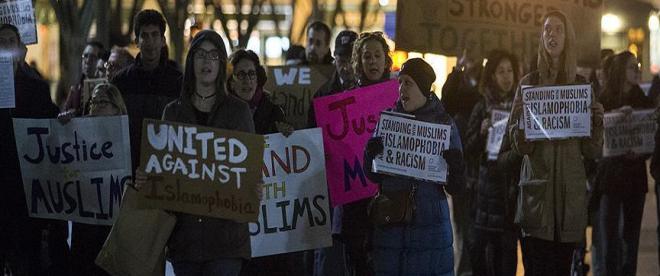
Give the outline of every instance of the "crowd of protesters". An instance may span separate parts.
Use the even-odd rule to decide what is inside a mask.
[[[545,14],[533,72],[524,72],[516,54],[497,49],[488,54],[486,64],[466,49],[442,88],[442,100],[432,90],[437,76],[431,66],[419,57],[405,61],[397,74],[399,97],[391,111],[413,115],[415,120],[451,126],[449,148],[442,153],[449,173],[445,185],[408,177],[367,172],[367,177],[379,186],[379,195],[407,194],[415,197],[414,217],[404,225],[385,226],[373,224],[367,214],[372,197],[331,208],[332,247],[251,259],[249,224],[175,212],[176,224],[167,243],[166,255],[177,275],[506,275],[517,275],[517,249],[520,244],[525,275],[581,275],[585,270],[579,256],[583,252],[587,223],[593,226],[592,260],[594,275],[635,275],[642,214],[648,185],[646,161],[651,158],[651,176],[660,178],[660,131],[656,136],[656,150],[651,156],[630,152],[622,156],[602,158],[604,112],[631,113],[635,110],[656,108],[653,91],[649,97],[639,88],[640,70],[636,57],[629,52],[603,54],[603,61],[592,77],[591,137],[532,141],[526,140],[520,119],[523,111],[522,87],[590,83],[577,73],[576,37],[570,20],[558,10]],[[165,18],[155,10],[143,10],[134,19],[135,42],[139,51],[135,58],[124,48],[113,47],[109,52],[100,42],[88,42],[81,56],[81,72],[61,109],[52,103],[47,82],[24,61],[26,50],[14,25],[0,25],[0,50],[13,53],[16,108],[0,110],[0,181],[3,198],[0,202],[0,264],[3,275],[109,275],[94,263],[112,227],[73,223],[70,247],[67,243],[68,225],[65,221],[29,218],[11,118],[57,118],[65,125],[72,117],[128,115],[134,188],[139,189],[146,183],[147,175],[139,170],[142,119],[158,119],[259,134],[282,133],[287,137],[293,130],[280,106],[273,103],[270,92],[264,89],[268,75],[256,52],[240,49],[229,55],[222,37],[212,30],[200,30],[191,41],[183,69],[168,58]],[[286,65],[334,65],[335,71],[314,95],[314,99],[391,80],[393,63],[388,44],[381,32],[356,33],[345,29],[338,34],[331,52],[332,30],[323,22],[313,22],[306,28],[307,46],[293,45],[288,51]],[[492,159],[485,150],[493,110],[510,113],[499,155]],[[384,149],[382,138],[373,136],[363,150],[366,168]],[[86,102],[81,95],[86,79],[108,79],[95,87]],[[307,126],[317,127],[312,107]]]

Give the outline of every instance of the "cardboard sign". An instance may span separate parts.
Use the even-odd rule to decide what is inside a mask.
[[[491,110],[491,127],[489,127],[488,132],[486,150],[488,160],[491,161],[497,160],[498,155],[501,148],[503,138],[506,131],[506,127],[508,120],[509,116],[509,112],[498,110]]]
[[[616,112],[610,113],[606,113],[603,120],[604,126],[603,156],[608,157],[624,155],[630,151],[639,154],[648,154],[653,153],[655,145],[655,135],[657,128],[657,124],[654,114],[655,110],[643,110],[635,111],[627,117],[626,114]]]
[[[378,126],[377,135],[383,138],[384,152],[374,159],[372,171],[379,173],[398,175],[422,179],[428,181],[446,183],[447,171],[447,165],[441,153],[449,148],[451,126],[414,120],[414,116],[409,117],[404,114],[389,112],[382,112],[380,118]]]
[[[81,97],[80,102],[82,107],[85,111],[86,114],[89,110],[87,109],[89,108],[88,103],[91,98],[94,88],[99,84],[106,83],[108,82],[107,78],[98,78],[94,79],[85,79],[83,83],[83,89],[81,92]]]
[[[308,121],[308,114],[310,107],[312,98],[314,94],[329,78],[328,72],[335,69],[329,65],[323,66],[277,66],[268,68],[268,79],[263,89],[271,92],[273,104],[282,106],[285,113],[286,121],[292,125],[295,129],[303,129],[307,127]]]
[[[12,0],[8,1],[0,1],[0,23],[13,25],[17,27],[23,43],[27,45],[36,44],[38,40],[36,26],[36,21],[32,4],[32,0]]]
[[[378,187],[366,178],[363,156],[366,143],[376,129],[380,112],[393,106],[398,97],[398,82],[393,80],[325,97],[314,99],[315,116],[318,124],[323,130],[323,138],[326,155],[326,169],[332,207],[352,202],[372,196],[376,193]]]
[[[140,168],[150,175],[148,183],[141,191],[140,208],[156,208],[198,215],[229,219],[239,222],[252,222],[257,220],[259,205],[259,201],[256,192],[256,184],[262,181],[260,168],[262,164],[264,143],[264,136],[235,131],[224,130],[173,122],[145,119],[143,123],[141,147],[141,157]]]
[[[4,55],[0,57],[0,108],[15,108],[15,96],[14,77],[13,64],[11,56]]]
[[[13,119],[17,147],[27,205],[31,217],[67,220],[83,223],[106,225],[111,225],[115,220],[118,213],[124,185],[131,177],[130,147],[127,116],[114,116],[110,117],[75,118],[63,126],[57,119]]]
[[[500,49],[515,53],[527,61],[535,56],[538,48],[539,40],[542,31],[543,17],[549,10],[560,10],[565,13],[574,26],[575,31],[579,64],[589,67],[597,66],[599,62],[601,15],[604,0],[569,1],[561,0],[492,0],[484,1],[440,0],[398,0],[397,5],[396,35],[395,40],[397,49],[420,52],[429,52],[452,56],[460,56],[463,50],[467,49],[476,56],[486,57],[489,52],[495,49]]]
[[[584,85],[550,86],[524,88],[522,92],[524,107],[523,118],[526,140],[552,139],[562,139],[578,137],[591,137],[591,106],[592,96],[591,85]]]
[[[258,223],[250,223],[252,257],[257,257],[327,247],[332,246],[329,203],[326,180],[324,154],[321,129],[315,128],[293,132],[288,138],[279,133],[266,135],[266,145],[263,162],[263,170],[264,187]]]

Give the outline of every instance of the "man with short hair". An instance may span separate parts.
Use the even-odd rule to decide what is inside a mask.
[[[69,90],[69,93],[62,109],[60,116],[64,116],[73,117],[86,115],[85,112],[86,103],[81,102],[81,95],[85,79],[91,79],[96,78],[96,66],[104,50],[104,46],[99,42],[91,41],[86,44],[81,57],[81,74],[76,85],[72,85]]]
[[[307,36],[307,46],[305,49],[305,59],[302,63],[306,65],[325,64],[332,64],[333,59],[330,52],[330,45],[331,31],[328,25],[320,21],[315,21],[308,25],[306,32]]]
[[[109,80],[113,80],[116,75],[122,70],[127,67],[135,61],[135,58],[124,48],[114,46],[111,51],[108,60],[105,64],[106,73]]]
[[[15,103],[15,108],[0,109],[0,183],[0,252],[0,267],[2,273],[9,272],[9,275],[68,275],[67,267],[68,248],[66,244],[67,234],[67,222],[45,219],[30,218],[24,190],[13,126],[12,118],[55,118],[59,109],[54,105],[50,97],[49,85],[32,71],[22,58],[25,50],[16,26],[6,24],[0,24],[0,52],[11,53],[13,60]]]
[[[182,84],[182,74],[175,62],[168,60],[165,37],[166,21],[158,11],[148,9],[140,11],[135,17],[133,23],[137,46],[140,50],[135,62],[117,74],[111,81],[120,90],[125,101],[129,117],[129,128],[133,169],[136,169],[140,161],[141,130],[143,118],[160,119],[165,105],[179,97]]]

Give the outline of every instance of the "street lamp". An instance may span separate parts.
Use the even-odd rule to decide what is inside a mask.
[[[609,13],[604,15],[603,14],[601,21],[601,27],[602,31],[607,33],[609,34],[613,34],[618,32],[621,30],[623,23],[620,17],[616,15]]]

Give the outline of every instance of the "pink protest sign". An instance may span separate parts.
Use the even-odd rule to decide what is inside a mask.
[[[346,92],[330,96],[318,98],[313,101],[317,124],[323,131],[324,146],[326,157],[326,172],[332,206],[342,205],[372,196],[377,192],[377,186],[366,178],[365,170],[371,170],[370,166],[365,167],[363,163],[363,155],[366,143],[375,130],[379,118],[380,112],[393,106],[398,97],[398,84],[396,80],[395,80],[356,89]]]

